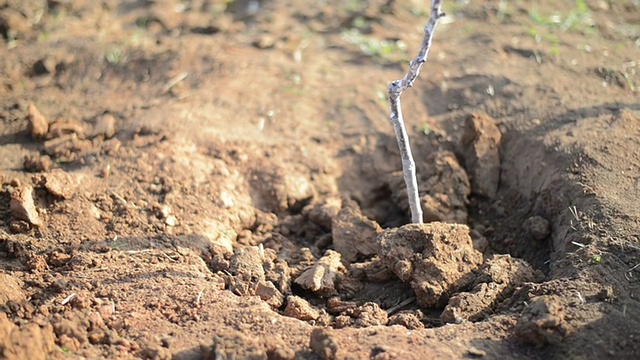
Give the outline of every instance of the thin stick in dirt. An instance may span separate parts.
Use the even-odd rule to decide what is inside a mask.
[[[390,103],[391,112],[390,119],[393,125],[402,160],[403,173],[407,191],[409,204],[411,212],[412,223],[423,223],[423,215],[420,203],[415,164],[410,146],[409,139],[404,122],[401,108],[400,97],[403,92],[412,86],[419,74],[421,67],[427,60],[428,53],[430,49],[434,32],[439,18],[443,17],[445,14],[441,12],[441,0],[432,0],[430,17],[424,31],[424,35],[419,48],[418,54],[409,64],[409,70],[403,79],[390,82],[388,89],[388,96]]]

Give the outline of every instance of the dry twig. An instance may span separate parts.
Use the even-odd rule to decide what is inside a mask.
[[[423,218],[420,203],[416,173],[416,168],[410,146],[408,137],[401,110],[400,97],[403,91],[413,86],[414,81],[418,77],[421,67],[427,60],[428,53],[431,46],[433,35],[439,18],[445,15],[441,10],[441,0],[431,0],[431,12],[429,20],[424,30],[424,35],[417,55],[409,64],[409,70],[403,79],[390,82],[388,89],[388,94],[391,110],[390,121],[392,122],[401,154],[402,160],[404,178],[407,189],[408,197],[411,213],[412,223],[423,223]]]

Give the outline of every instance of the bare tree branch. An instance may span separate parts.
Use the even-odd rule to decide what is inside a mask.
[[[412,223],[423,223],[423,215],[420,203],[416,173],[416,168],[411,149],[402,113],[400,99],[402,92],[413,86],[414,81],[418,77],[421,67],[427,60],[428,53],[430,49],[434,32],[438,21],[445,14],[441,12],[441,0],[432,0],[430,17],[424,31],[424,35],[417,55],[409,64],[409,69],[406,75],[401,80],[397,80],[390,83],[388,89],[388,94],[391,110],[390,121],[392,122],[401,154],[404,178],[407,189],[408,198],[411,212]]]

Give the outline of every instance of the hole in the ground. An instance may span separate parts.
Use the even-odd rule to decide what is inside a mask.
[[[486,115],[474,115],[462,120],[465,133],[460,143],[444,143],[434,135],[416,139],[416,148],[428,155],[417,158],[422,205],[428,222],[424,225],[406,225],[408,209],[402,174],[388,169],[398,168],[397,155],[386,143],[394,140],[381,135],[377,140],[382,145],[346,159],[350,173],[337,180],[342,197],[322,195],[291,203],[260,247],[240,248],[229,260],[227,287],[237,295],[257,295],[278,311],[288,316],[335,328],[399,324],[411,328],[431,327],[464,321],[480,321],[499,311],[516,289],[527,283],[543,281],[550,268],[552,255],[565,253],[567,238],[566,226],[573,226],[567,210],[578,195],[563,171],[563,161],[547,154],[543,144],[512,131],[492,138],[488,127],[498,132],[495,122]],[[496,149],[491,162],[485,158],[487,149]]]

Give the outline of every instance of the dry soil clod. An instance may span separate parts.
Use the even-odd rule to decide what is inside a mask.
[[[466,320],[473,321],[479,321],[492,311],[494,306],[512,294],[516,288],[527,282],[531,282],[540,278],[541,274],[537,272],[527,263],[520,259],[515,259],[508,255],[495,255],[484,263],[478,272],[471,291],[459,293],[452,296],[448,304],[441,315],[441,321],[451,323],[459,323]]]
[[[463,224],[467,223],[468,217],[467,209],[468,197],[471,192],[471,186],[466,172],[459,163],[454,153],[447,151],[439,151],[428,156],[425,162],[429,167],[420,172],[419,179],[421,186],[420,199],[424,214],[425,222],[438,221]],[[409,209],[401,172],[393,172],[389,178],[389,185],[392,190],[392,198],[403,209]]]
[[[376,237],[382,230],[380,226],[374,221],[362,215],[357,203],[348,199],[344,199],[342,208],[338,214],[333,220],[332,225],[332,234],[334,247],[342,256],[342,260],[344,264],[349,264],[353,262],[360,256],[370,257],[376,254]]]
[[[232,359],[241,359],[264,360],[268,359],[266,351],[260,345],[257,339],[251,338],[237,331],[224,331],[214,337],[213,342],[210,346],[202,346],[201,358],[205,360]]]
[[[386,325],[388,322],[388,316],[387,312],[380,308],[378,304],[371,302],[369,302],[364,304],[353,309],[350,309],[345,312],[345,315],[351,316],[353,325],[357,327],[362,327]]]
[[[4,273],[0,273],[0,307],[4,307],[6,303],[10,301],[15,302],[21,302],[26,300],[26,296],[22,289],[22,282],[15,278],[9,275]]]
[[[331,360],[337,358],[338,348],[337,342],[334,339],[333,329],[314,328],[312,331],[310,338],[310,342],[309,346],[314,352],[319,357],[324,360]]]
[[[22,220],[26,221],[33,226],[39,227],[43,224],[36,208],[33,196],[33,187],[26,185],[23,187],[19,188],[11,195],[10,206],[11,213],[14,218],[18,220]]]
[[[258,247],[245,247],[237,250],[230,261],[229,272],[233,275],[230,279],[229,290],[241,296],[251,295],[255,295],[255,287],[261,282],[265,280],[265,272],[262,263],[262,254]]]
[[[28,156],[25,156],[23,163],[23,170],[30,172],[44,172],[49,171],[53,163],[50,157],[46,155],[42,156],[36,155],[32,155]]]
[[[528,233],[536,240],[542,240],[549,236],[551,232],[551,227],[549,221],[540,216],[537,215],[530,217],[524,222],[523,226]]]
[[[379,255],[384,264],[390,269],[402,280],[410,284],[415,293],[419,305],[428,308],[436,306],[443,306],[450,295],[470,285],[473,281],[473,274],[483,262],[483,255],[473,247],[473,242],[469,233],[469,228],[465,225],[434,222],[426,224],[411,224],[398,228],[385,231],[379,237]]]
[[[564,314],[559,297],[551,295],[546,295],[535,298],[524,310],[516,326],[515,331],[517,337],[524,342],[540,346],[548,344],[556,344],[561,342],[567,334],[567,326],[564,318]]]
[[[27,323],[19,328],[7,318],[6,313],[0,312],[0,358],[8,360],[19,360],[23,359],[44,360],[50,358],[50,353],[54,351],[55,345],[55,337],[52,326],[48,323],[42,327],[34,322]]]
[[[32,138],[37,140],[45,138],[49,130],[49,125],[47,120],[40,112],[33,102],[28,105],[28,112],[27,119],[28,123],[27,126],[28,131]]]
[[[255,291],[255,294],[258,296],[270,306],[275,309],[279,308],[283,305],[284,301],[284,297],[282,294],[271,281],[262,281],[257,284]]]
[[[286,299],[287,304],[284,311],[284,314],[290,317],[296,318],[303,321],[316,320],[321,316],[320,311],[311,305],[304,299],[300,297],[293,295],[289,295]]]
[[[80,184],[80,180],[78,176],[58,169],[46,174],[43,174],[40,179],[40,182],[49,193],[54,196],[63,199],[70,199],[76,192]]]
[[[95,123],[93,132],[92,137],[102,137],[104,140],[112,138],[116,134],[116,129],[115,125],[116,121],[113,115],[107,113],[102,115],[97,118]]]
[[[346,270],[341,261],[340,253],[328,249],[324,256],[321,258],[312,266],[303,271],[301,275],[296,278],[295,283],[300,285],[302,288],[323,294],[324,295],[335,295],[337,292],[335,286],[336,277],[340,274],[344,274]]]
[[[500,175],[500,155],[499,151],[502,135],[495,121],[487,115],[481,114],[470,114],[465,121],[464,133],[462,139],[462,146],[466,169],[470,179],[473,192],[490,198],[494,198],[498,190]]]

